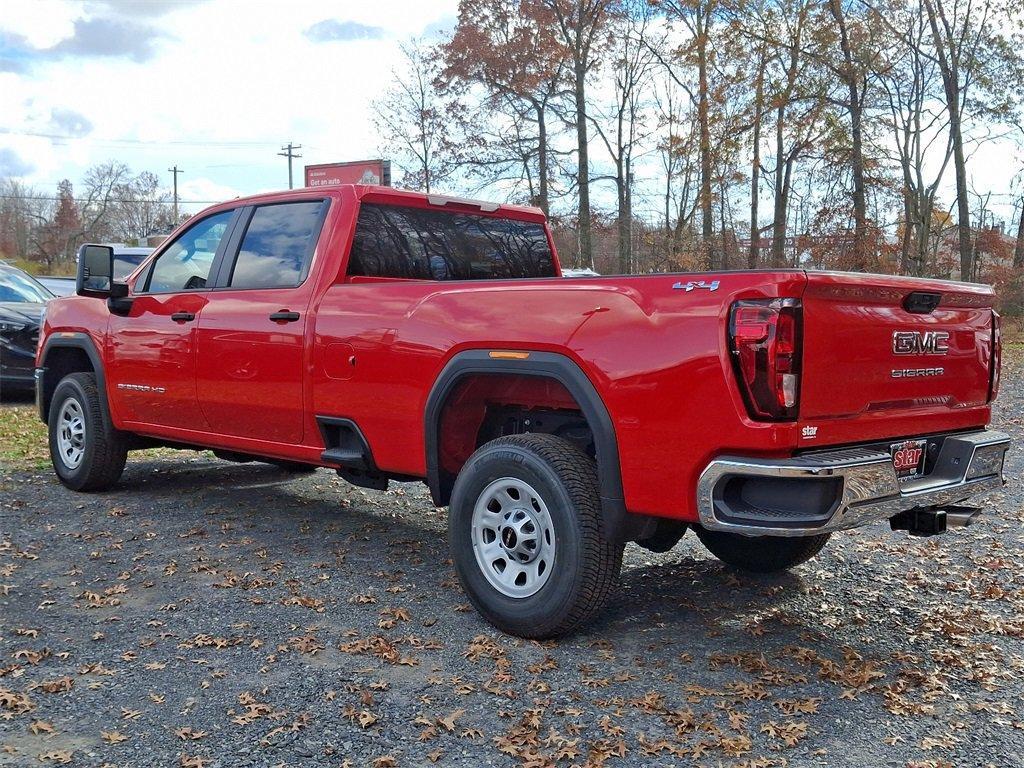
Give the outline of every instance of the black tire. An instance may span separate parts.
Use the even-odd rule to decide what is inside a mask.
[[[468,459],[455,482],[449,513],[449,541],[454,563],[464,591],[479,613],[501,631],[526,638],[541,639],[563,635],[587,623],[603,609],[614,592],[622,562],[623,544],[611,541],[604,535],[595,461],[566,440],[547,434],[525,434],[498,438],[483,445]],[[510,598],[490,583],[474,551],[473,516],[476,503],[487,488],[504,477],[526,482],[538,494],[547,508],[556,544],[548,578],[534,595]]]
[[[114,428],[109,419],[105,417],[101,405],[101,393],[94,373],[73,373],[63,378],[56,387],[51,402],[48,417],[49,445],[51,460],[58,478],[68,488],[77,491],[95,491],[107,489],[120,478],[126,462],[128,449],[128,435]],[[76,403],[84,424],[80,459],[77,464],[68,461],[59,449],[60,418],[64,405],[70,401]]]
[[[708,530],[698,526],[695,530],[702,544],[718,559],[740,570],[756,573],[770,573],[782,571],[810,560],[824,547],[830,537],[828,533],[814,536],[792,537],[761,536],[749,537],[734,533]]]

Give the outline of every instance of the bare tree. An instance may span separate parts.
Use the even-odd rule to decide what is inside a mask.
[[[126,241],[131,240],[143,240],[152,235],[166,231],[175,225],[169,192],[161,187],[158,175],[148,171],[144,171],[118,186],[116,190],[118,199],[113,212],[113,225],[118,239]]]
[[[865,269],[867,265],[867,196],[865,179],[864,130],[865,101],[867,97],[869,73],[873,71],[874,59],[877,53],[872,44],[869,24],[865,24],[863,17],[855,20],[858,34],[854,36],[849,17],[849,4],[841,0],[828,0],[828,10],[836,26],[836,35],[841,56],[840,61],[831,65],[846,90],[846,98],[843,106],[850,117],[850,149],[849,166],[851,174],[854,223],[854,238],[853,242],[854,260],[851,266],[856,269]]]
[[[402,181],[403,186],[428,192],[434,191],[448,178],[456,164],[456,150],[447,133],[451,118],[448,113],[452,106],[444,104],[434,85],[440,74],[437,57],[430,52],[422,41],[414,39],[401,47],[403,58],[402,66],[392,72],[394,80],[391,88],[374,104],[376,126],[395,161],[404,174]]]
[[[942,77],[952,147],[957,196],[958,234],[961,279],[968,280],[974,273],[967,165],[965,118],[969,119],[972,112],[991,116],[1005,111],[1008,105],[1002,98],[1006,90],[1020,85],[1019,57],[1009,40],[1004,37],[1003,24],[1011,25],[1016,4],[1007,5],[999,0],[921,0],[929,23],[933,47],[929,55],[934,57]]]
[[[924,274],[928,259],[936,199],[953,151],[948,128],[948,112],[941,105],[943,86],[935,59],[925,53],[930,45],[929,24],[921,4],[895,3],[886,10],[896,28],[904,30],[909,45],[901,45],[899,40],[893,40],[888,60],[876,76],[887,112],[882,120],[888,131],[886,146],[894,148],[902,179],[903,224],[901,233],[900,270],[908,274]]]
[[[714,209],[712,168],[714,163],[711,135],[710,55],[712,51],[711,32],[720,8],[720,0],[658,0],[671,17],[682,22],[688,33],[688,39],[676,53],[676,59],[687,63],[696,61],[696,87],[690,90],[691,98],[697,103],[697,115],[700,174],[700,187],[699,194],[702,219],[702,237],[709,269],[721,268],[722,252],[714,247]],[[679,83],[684,85],[684,79],[674,75]]]
[[[651,18],[651,9],[645,3],[627,3],[615,14],[612,29],[614,42],[610,51],[614,101],[609,110],[594,110],[591,120],[614,165],[615,172],[612,178],[616,190],[617,208],[618,269],[623,275],[634,271],[632,251],[632,227],[633,163],[640,144],[649,136],[647,106],[655,59],[644,38]]]
[[[579,265],[593,266],[592,222],[589,183],[590,185],[587,79],[597,64],[597,57],[604,42],[609,9],[613,0],[541,0],[555,17],[561,42],[567,50],[569,62],[569,79],[572,87],[573,119],[577,135],[577,165],[576,184],[578,195],[578,211]]]
[[[79,203],[81,214],[81,236],[96,240],[111,239],[117,235],[113,214],[119,203],[122,188],[131,181],[131,169],[126,165],[113,160],[90,167],[87,171],[81,184],[84,194]]]
[[[567,55],[560,38],[560,30],[550,9],[538,0],[462,0],[459,7],[459,21],[452,38],[438,47],[441,59],[440,86],[451,89],[456,83],[479,84],[486,89],[485,103],[499,115],[498,130],[481,146],[485,151],[467,156],[465,160],[485,182],[507,180],[509,171],[518,171],[518,177],[528,184],[531,201],[548,214],[550,210],[551,155],[548,114],[553,101],[561,95],[566,75]]]

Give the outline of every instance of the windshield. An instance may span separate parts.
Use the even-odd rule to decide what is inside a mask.
[[[122,280],[134,271],[148,255],[149,251],[142,253],[135,253],[115,252],[114,257],[113,276],[115,280]]]
[[[27,274],[10,271],[1,271],[0,276],[0,302],[10,302],[23,303],[28,302],[43,303],[56,296]]]

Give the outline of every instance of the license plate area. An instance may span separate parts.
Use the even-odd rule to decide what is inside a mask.
[[[924,470],[927,453],[927,440],[908,440],[890,444],[890,453],[898,481],[903,482],[922,476]]]

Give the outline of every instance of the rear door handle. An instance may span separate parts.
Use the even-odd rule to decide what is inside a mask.
[[[170,315],[171,320],[177,322],[181,322],[181,323],[193,321],[195,319],[195,315],[190,312],[177,312]]]
[[[282,310],[283,311],[276,312],[269,315],[269,319],[275,322],[291,322],[298,321],[301,315],[297,312]]]

